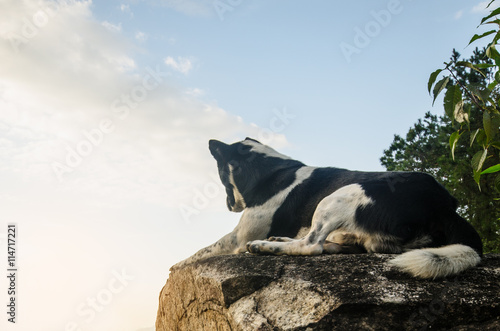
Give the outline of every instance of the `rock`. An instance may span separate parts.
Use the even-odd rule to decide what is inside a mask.
[[[480,265],[456,277],[436,280],[419,280],[394,270],[385,263],[394,255],[372,254],[304,256],[259,256],[244,254],[213,257],[172,271],[160,295],[156,331],[174,330],[338,330],[500,330],[500,255],[486,255]]]

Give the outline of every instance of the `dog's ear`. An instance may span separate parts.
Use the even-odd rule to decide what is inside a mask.
[[[229,145],[226,144],[217,140],[210,140],[209,143],[209,150],[216,160],[223,158],[223,157],[229,146]]]
[[[255,139],[248,137],[246,137],[245,141],[249,140],[252,141],[253,141],[260,144],[263,144]]]

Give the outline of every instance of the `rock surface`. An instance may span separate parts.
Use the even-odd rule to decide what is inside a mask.
[[[156,331],[187,330],[384,330],[500,330],[500,255],[486,255],[480,265],[456,277],[438,280],[418,280],[394,270],[385,264],[393,255],[372,254],[303,256],[257,256],[245,254],[214,257],[171,271],[169,278],[160,295]]]

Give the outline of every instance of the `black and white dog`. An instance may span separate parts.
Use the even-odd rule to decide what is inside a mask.
[[[258,254],[293,255],[311,255],[350,252],[356,247],[370,253],[404,253],[390,261],[390,264],[416,277],[425,278],[434,278],[454,275],[478,264],[482,255],[482,244],[479,236],[473,227],[456,213],[457,201],[430,175],[413,172],[363,172],[334,168],[314,168],[292,159],[253,139],[249,139],[229,145],[216,140],[209,141],[209,148],[217,163],[221,180],[227,191],[227,205],[230,211],[237,212],[244,211],[238,224],[234,230],[212,245],[205,248],[175,266],[177,267],[214,255],[243,253],[247,251]]]

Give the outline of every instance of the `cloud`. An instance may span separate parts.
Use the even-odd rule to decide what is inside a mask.
[[[464,12],[463,10],[460,10],[456,12],[454,16],[455,19],[457,20],[461,18],[463,16]]]
[[[34,3],[11,0],[0,12],[0,55],[2,59],[0,66],[0,126],[1,134],[0,163],[3,176],[57,187],[59,192],[80,192],[95,203],[115,204],[125,201],[143,201],[175,208],[182,202],[192,198],[192,187],[208,182],[212,172],[216,173],[215,165],[207,149],[207,141],[211,138],[234,142],[247,136],[259,137],[263,129],[248,123],[213,104],[208,104],[198,100],[203,91],[195,87],[184,89],[175,88],[168,68],[187,74],[193,70],[193,58],[168,57],[161,63],[138,67],[134,59],[131,42],[94,19],[90,10],[91,2],[70,2],[54,5],[47,1]],[[37,12],[44,12],[48,22],[30,30],[24,24],[23,18],[32,18]],[[272,135],[274,146],[279,147],[286,143],[283,134]],[[8,185],[3,185],[4,191],[9,189]]]
[[[185,92],[186,95],[193,97],[199,97],[205,95],[205,91],[201,89],[197,88],[188,88]]]
[[[101,23],[104,27],[110,31],[118,33],[119,32],[121,32],[122,28],[121,23],[117,24],[113,24],[109,22],[105,21]]]
[[[164,61],[166,65],[177,71],[186,75],[187,74],[193,69],[193,62],[191,59],[182,57],[177,57],[177,61],[172,57],[168,56]]]
[[[121,12],[126,13],[127,13],[132,17],[134,16],[133,13],[130,8],[130,5],[126,4],[121,4],[119,8],[120,8]]]
[[[135,35],[135,39],[141,42],[143,42],[147,41],[148,37],[149,36],[145,33],[141,31],[137,31]]]

